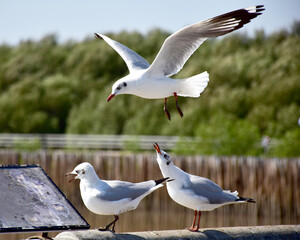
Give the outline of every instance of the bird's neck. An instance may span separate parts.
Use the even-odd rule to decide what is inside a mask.
[[[183,171],[174,165],[173,162],[170,162],[168,166],[166,163],[160,163],[159,166],[162,173],[164,177],[168,177],[173,178],[177,177],[182,174]]]
[[[89,175],[82,179],[81,179],[80,183],[80,187],[81,191],[84,191],[89,188],[93,188],[94,186],[98,186],[104,184],[102,180],[100,179],[99,178],[95,172],[90,174]]]

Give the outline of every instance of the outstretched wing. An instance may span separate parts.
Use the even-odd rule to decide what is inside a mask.
[[[103,34],[95,33],[95,37],[99,39],[103,39],[104,40],[122,57],[126,64],[130,72],[143,69],[147,69],[150,65],[145,59],[135,52],[127,47],[118,42],[111,39]]]
[[[237,10],[212,18],[205,21],[188,26],[174,33],[166,39],[159,52],[149,69],[148,72],[157,75],[170,76],[179,72],[185,63],[199,46],[208,38],[216,37],[224,35],[240,28],[245,24],[249,23],[250,20],[260,15],[263,10],[263,5],[259,5],[251,7]]]

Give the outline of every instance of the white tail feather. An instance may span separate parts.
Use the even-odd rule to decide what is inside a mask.
[[[176,93],[180,96],[187,97],[199,97],[200,95],[204,90],[208,84],[209,79],[209,75],[206,71],[202,73],[189,78],[185,79],[182,80],[181,90],[178,92]]]

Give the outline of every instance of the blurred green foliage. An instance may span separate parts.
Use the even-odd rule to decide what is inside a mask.
[[[14,149],[19,150],[32,151],[36,151],[42,148],[42,143],[41,145],[40,139],[36,138],[38,139],[27,140],[29,139],[23,139],[15,140],[14,143]]]
[[[129,95],[119,95],[109,103],[105,102],[114,82],[128,73],[127,67],[119,55],[103,41],[89,38],[81,42],[58,43],[55,35],[49,35],[37,42],[25,41],[16,46],[0,45],[0,133],[59,133],[94,134],[173,135],[198,137],[201,141],[196,145],[184,141],[180,142],[181,148],[196,154],[239,155],[260,155],[265,153],[260,144],[262,136],[267,135],[274,139],[270,146],[269,154],[279,156],[300,156],[300,128],[297,123],[300,113],[300,22],[295,22],[290,31],[280,31],[268,36],[259,30],[253,38],[243,34],[231,34],[226,37],[205,42],[193,55],[176,78],[183,78],[192,76],[207,70],[210,75],[210,83],[199,99],[187,98],[179,98],[180,105],[185,115],[182,120],[178,115],[172,97],[168,102],[173,121],[168,121],[163,112],[163,100],[149,100]],[[168,33],[156,29],[145,35],[135,32],[122,32],[118,34],[107,34],[112,38],[135,50],[151,63],[155,57]]]

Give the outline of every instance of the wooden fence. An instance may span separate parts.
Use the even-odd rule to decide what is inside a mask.
[[[141,135],[137,136],[133,135],[96,135],[74,134],[0,134],[0,148],[19,149],[99,149],[112,149],[114,150],[127,149],[148,150],[153,148],[153,143],[157,141],[167,150],[172,149],[181,138],[177,136],[145,136]],[[184,137],[185,140],[194,141],[199,141],[199,138]]]
[[[254,204],[242,204],[226,206],[211,212],[203,214],[201,226],[206,227],[236,226],[245,225],[300,224],[300,159],[269,159],[253,157],[229,157],[197,156],[173,156],[172,157],[175,164],[187,172],[209,178],[225,189],[237,190],[240,196],[253,198],[258,202]],[[68,183],[64,175],[80,163],[87,161],[94,166],[100,178],[105,179],[116,179],[135,182],[152,179],[158,179],[162,177],[156,159],[156,153],[133,154],[129,153],[109,151],[76,151],[69,152],[60,150],[31,152],[7,150],[0,150],[0,164],[40,164],[58,186],[93,227],[98,227],[107,223],[112,217],[97,216],[89,212],[84,206],[80,197],[78,182]],[[143,200],[137,210],[122,215],[118,227],[118,231],[131,231],[173,229],[181,229],[191,224],[193,212],[180,206],[170,199],[165,189],[161,188]]]

